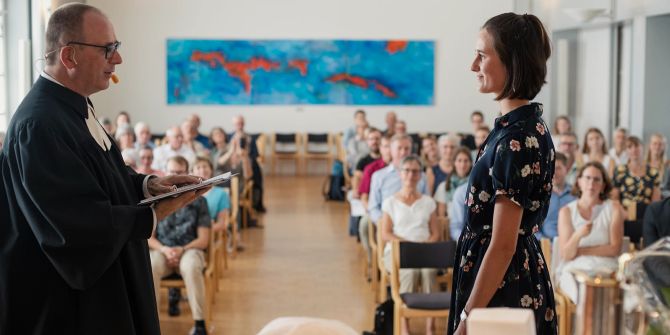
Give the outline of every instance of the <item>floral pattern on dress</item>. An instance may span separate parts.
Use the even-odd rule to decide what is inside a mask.
[[[460,266],[454,270],[451,310],[448,327],[449,335],[457,328],[460,314],[470,295],[478,272],[491,241],[493,214],[496,197],[505,196],[524,209],[515,253],[497,291],[489,303],[489,307],[519,307],[533,309],[535,316],[537,334],[557,334],[554,297],[551,282],[539,244],[533,234],[539,230],[547,214],[551,194],[555,152],[547,125],[542,119],[542,104],[533,103],[519,108],[497,119],[493,130],[488,136],[471,171],[467,195],[464,200],[466,225],[459,240],[456,257]]]
[[[650,204],[654,189],[660,186],[660,178],[659,171],[649,165],[646,166],[645,175],[639,177],[633,176],[633,175],[627,165],[618,165],[614,172],[613,181],[614,186],[620,189],[622,204],[627,207],[633,203],[641,203]]]

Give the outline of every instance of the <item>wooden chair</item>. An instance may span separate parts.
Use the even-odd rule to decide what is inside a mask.
[[[377,266],[379,270],[379,289],[378,296],[380,302],[386,301],[388,297],[387,288],[390,283],[390,269],[387,270],[383,260],[385,245],[387,243],[382,240],[382,229],[379,227],[377,227],[376,232],[376,244],[377,254],[376,258],[377,262]],[[381,225],[381,219],[379,223]]]
[[[231,227],[230,239],[231,249],[231,258],[235,259],[237,255],[237,250],[238,244],[237,244],[239,212],[240,203],[239,194],[239,184],[240,176],[232,176],[230,184],[230,193],[231,205],[230,216],[229,220]],[[228,254],[227,245],[223,248]]]
[[[370,252],[371,256],[370,261],[370,268],[371,286],[374,294],[374,298],[375,302],[380,302],[379,291],[379,279],[380,275],[379,270],[377,256],[377,239],[376,226],[368,218],[368,242],[371,250]]]
[[[333,151],[333,137],[328,133],[305,133],[302,142],[304,146],[303,153],[304,153],[303,160],[305,166],[303,171],[308,171],[308,164],[309,160],[325,160],[327,164],[327,174],[332,164],[334,158]]]
[[[266,150],[267,138],[265,134],[261,133],[260,132],[256,138],[256,145],[258,152],[258,154],[257,161],[260,166],[263,166],[265,159]]]
[[[280,160],[292,160],[295,162],[296,174],[300,174],[300,161],[301,157],[300,152],[300,148],[301,136],[296,133],[275,133],[271,140],[272,154],[271,152],[273,173],[276,173],[277,162]]]
[[[212,317],[212,305],[214,304],[215,296],[217,289],[217,284],[219,277],[219,272],[217,264],[217,260],[218,246],[215,242],[215,234],[210,234],[210,239],[208,249],[206,252],[207,263],[203,273],[205,285],[205,319],[206,323],[211,323]],[[161,288],[168,288],[187,289],[181,276],[175,273],[162,279],[160,283]]]
[[[447,292],[421,293],[399,293],[400,285],[399,274],[400,268],[429,268],[446,269],[453,268],[456,248],[456,244],[454,241],[430,243],[401,242],[396,240],[392,242],[392,249],[391,290],[391,295],[394,302],[394,335],[400,335],[401,318],[449,317],[451,297],[451,293]]]
[[[254,183],[252,179],[249,179],[245,181],[244,187],[240,196],[239,201],[239,205],[242,210],[241,214],[242,216],[242,226],[244,229],[248,228],[248,221],[255,220],[259,220],[253,207],[253,187]]]

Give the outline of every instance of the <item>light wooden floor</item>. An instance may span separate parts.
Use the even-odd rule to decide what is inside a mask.
[[[355,238],[347,236],[347,205],[343,202],[325,202],[320,192],[325,176],[294,177],[290,176],[267,176],[265,201],[268,211],[263,219],[264,229],[250,229],[243,232],[243,239],[247,249],[230,262],[221,282],[221,291],[217,293],[211,334],[223,334],[242,335],[255,334],[266,324],[279,316],[308,316],[340,320],[358,331],[371,330],[375,305],[370,287],[365,281],[362,271],[362,251]],[[161,299],[160,313],[162,334],[187,334],[193,324],[187,302],[181,303],[182,313],[179,317],[168,317],[166,299]]]

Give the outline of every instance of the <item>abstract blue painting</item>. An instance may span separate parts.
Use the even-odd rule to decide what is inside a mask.
[[[357,105],[432,105],[434,101],[434,41],[372,40],[213,40],[167,39],[167,104],[281,105],[314,104]]]

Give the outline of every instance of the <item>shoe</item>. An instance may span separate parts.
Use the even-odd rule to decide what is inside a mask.
[[[189,335],[207,335],[207,331],[205,327],[196,325],[196,326],[193,327],[189,333]]]
[[[180,315],[180,308],[179,303],[181,299],[181,294],[179,289],[175,288],[171,288],[169,289],[168,300],[169,304],[168,309],[168,315],[171,316],[176,316]]]

